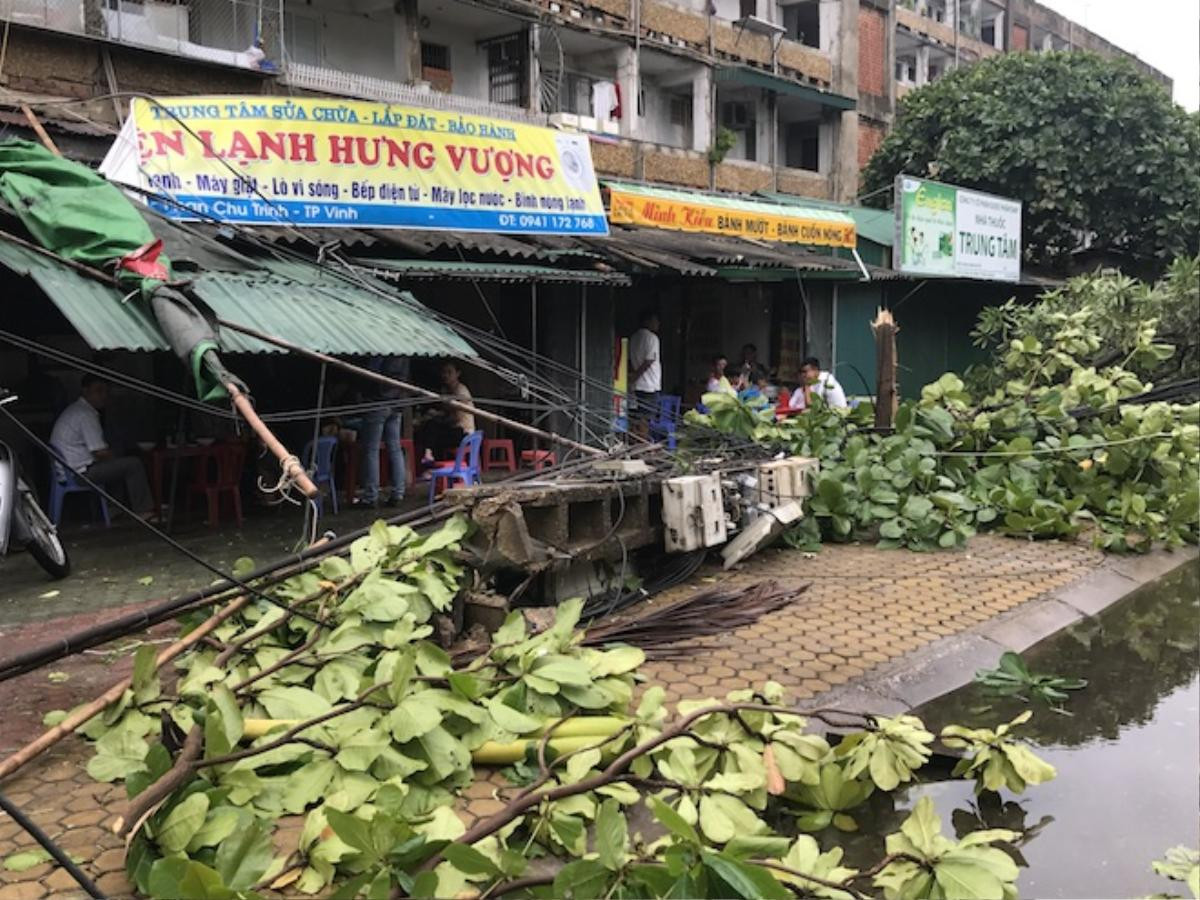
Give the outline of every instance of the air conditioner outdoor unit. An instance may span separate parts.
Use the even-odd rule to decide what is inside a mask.
[[[558,113],[554,113],[549,116],[549,122],[552,127],[562,128],[575,130],[580,128],[580,116],[571,113],[562,112]]]
[[[662,483],[662,514],[665,546],[668,552],[684,552],[723,544],[727,538],[726,520],[719,473],[712,473],[705,475],[684,476],[668,479]]]
[[[759,469],[757,481],[758,503],[771,509],[776,509],[794,501],[798,501],[810,496],[819,470],[819,461],[813,458],[795,456],[763,464]]]

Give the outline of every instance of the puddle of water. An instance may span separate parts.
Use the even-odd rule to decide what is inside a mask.
[[[1022,795],[975,797],[971,781],[928,781],[892,796],[875,796],[854,814],[863,830],[851,836],[822,835],[823,844],[841,843],[858,865],[883,856],[883,835],[896,830],[921,795],[931,796],[943,820],[944,833],[961,835],[982,827],[1004,827],[1027,833],[1010,851],[1022,869],[1017,885],[1024,898],[1130,898],[1161,892],[1186,894],[1186,886],[1153,875],[1149,864],[1171,846],[1200,844],[1200,562],[1191,564],[1139,590],[1099,615],[1042,641],[1024,654],[1031,672],[1085,677],[1090,684],[1065,702],[1073,716],[1057,715],[1036,700],[1031,707],[1015,699],[996,699],[970,684],[916,710],[933,732],[950,723],[993,727],[1032,707],[1035,716],[1022,730],[1041,756],[1058,768],[1058,777],[1047,784],[1032,786]]]

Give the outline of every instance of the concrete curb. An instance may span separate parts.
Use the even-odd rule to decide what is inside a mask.
[[[1088,575],[1066,587],[1041,596],[995,618],[921,648],[808,701],[814,707],[828,707],[890,715],[906,712],[971,681],[977,669],[992,665],[1004,650],[1022,651],[1063,628],[1095,615],[1140,587],[1200,557],[1200,548],[1190,547],[1175,551],[1157,550],[1140,557],[1110,557]]]

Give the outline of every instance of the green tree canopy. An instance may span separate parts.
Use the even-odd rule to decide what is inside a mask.
[[[1200,114],[1190,114],[1172,102],[1163,86],[1137,73],[1130,63],[1078,52],[1002,54],[955,71],[905,97],[894,128],[864,170],[864,192],[880,190],[875,205],[885,205],[890,197],[885,190],[901,172],[1022,200],[1025,259],[1030,264],[1065,268],[1074,252],[1089,249],[1120,255],[1135,265],[1158,272],[1165,263],[1180,255],[1194,256],[1200,248]]]

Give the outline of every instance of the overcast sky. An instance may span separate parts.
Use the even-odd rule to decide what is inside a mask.
[[[1174,80],[1174,100],[1194,112],[1200,106],[1200,0],[1060,0],[1041,0],[1044,4],[1065,15],[1166,73]]]

